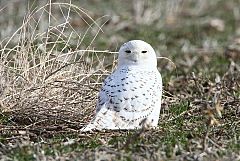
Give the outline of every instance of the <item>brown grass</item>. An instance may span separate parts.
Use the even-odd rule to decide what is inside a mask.
[[[94,20],[82,9],[69,3],[50,3],[35,9],[25,16],[22,26],[9,38],[2,42],[1,57],[1,109],[2,117],[10,117],[7,121],[11,125],[2,125],[1,132],[10,131],[10,135],[18,135],[18,130],[25,131],[35,131],[35,129],[48,129],[51,131],[54,129],[69,130],[65,124],[69,124],[76,130],[80,128],[85,122],[89,120],[94,109],[96,96],[103,77],[109,73],[105,68],[103,62],[105,61],[97,55],[93,50],[89,50],[92,42],[101,29],[101,23]],[[87,20],[83,19],[89,26],[83,35],[79,35],[74,29],[69,22],[71,12],[76,12],[82,19],[82,14]],[[81,45],[85,35],[92,29],[96,29],[92,41],[88,44]],[[62,12],[63,22],[56,22],[56,15],[51,10],[58,10]],[[41,22],[47,22],[43,33],[41,30]],[[73,49],[72,40],[77,40]],[[85,46],[84,50],[80,50],[80,46]]]

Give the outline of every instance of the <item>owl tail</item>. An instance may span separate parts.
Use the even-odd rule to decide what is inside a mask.
[[[82,132],[85,132],[95,130],[100,130],[109,129],[113,130],[122,129],[128,129],[129,127],[129,125],[125,123],[116,111],[115,111],[104,108],[102,108],[96,115],[94,119],[86,126],[81,129]]]
[[[79,130],[82,132],[86,132],[91,131],[97,128],[96,127],[94,124],[95,123],[89,123],[89,124],[81,129]]]
[[[107,108],[102,108],[101,110],[97,112],[95,118],[87,125],[80,130],[83,132],[85,132],[95,130],[99,130],[108,129],[110,128],[109,123],[111,124],[112,120],[112,112],[114,112],[106,109]]]

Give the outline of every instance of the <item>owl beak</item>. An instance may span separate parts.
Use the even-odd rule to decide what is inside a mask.
[[[137,62],[137,59],[138,61],[140,56],[139,53],[134,51],[135,52],[132,52],[129,56],[128,54],[128,59],[134,62]]]

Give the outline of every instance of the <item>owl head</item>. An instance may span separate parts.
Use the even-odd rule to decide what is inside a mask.
[[[123,44],[120,48],[118,58],[118,66],[138,66],[150,68],[148,67],[155,67],[155,69],[157,65],[157,61],[155,52],[151,45],[141,40],[132,40]]]

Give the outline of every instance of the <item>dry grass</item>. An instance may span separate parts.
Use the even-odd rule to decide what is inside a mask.
[[[1,57],[1,123],[1,135],[8,143],[25,137],[26,135],[33,140],[37,139],[39,134],[49,137],[60,133],[76,131],[84,124],[89,121],[94,110],[96,96],[103,77],[110,73],[105,68],[103,58],[99,59],[97,54],[91,49],[91,43],[81,45],[89,31],[95,30],[92,41],[101,30],[101,26],[106,22],[100,22],[101,18],[98,20],[94,20],[82,9],[70,3],[51,3],[51,1],[40,8],[35,8],[24,17],[23,23],[19,29],[9,38],[2,42]],[[79,15],[87,23],[88,27],[81,35],[75,31],[69,22],[72,11]],[[56,21],[56,15],[51,10],[55,10],[61,11],[62,22]],[[47,22],[43,33],[41,30],[42,22]],[[80,50],[80,46],[85,46],[84,50]],[[75,41],[73,49],[72,41]]]
[[[29,3],[20,27],[16,29],[14,23],[19,24],[19,20],[0,19],[9,30],[1,31],[0,58],[0,156],[2,160],[134,160],[240,160],[240,107],[240,93],[239,38],[236,34],[238,26],[230,27],[223,22],[235,24],[239,19],[237,2],[177,1],[132,1],[133,5],[129,6],[127,1],[102,3],[93,0],[94,4],[83,1],[86,6],[94,7],[110,3],[116,8],[110,9],[106,6],[97,8],[97,13],[90,12],[70,2],[39,2]],[[82,133],[78,130],[91,119],[94,112],[96,97],[102,81],[115,67],[115,52],[117,47],[126,40],[135,38],[145,40],[154,45],[157,53],[172,59],[177,68],[174,68],[171,62],[160,59],[159,64],[164,80],[164,93],[159,128],[150,130],[130,131],[111,131],[88,133]],[[208,11],[214,11],[219,6],[226,6],[226,10],[234,10],[233,14],[228,17],[225,13],[217,12],[210,18]],[[7,9],[11,13],[7,1],[6,5],[0,8],[0,15]],[[110,13],[110,17],[99,15],[101,9]],[[15,5],[23,5],[20,1],[15,1]],[[99,46],[99,50],[95,50],[95,46]],[[119,14],[118,7],[122,10]],[[108,49],[100,50],[104,47]]]

